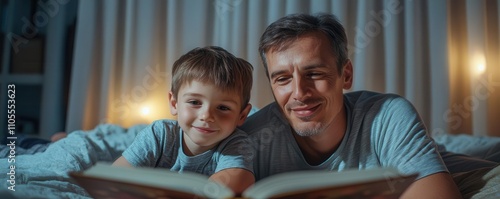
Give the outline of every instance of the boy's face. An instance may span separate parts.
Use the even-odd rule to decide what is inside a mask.
[[[246,106],[245,110],[241,110],[242,105],[241,98],[237,92],[225,92],[211,84],[207,84],[194,80],[189,83],[182,85],[179,90],[178,94],[175,99],[173,94],[169,93],[170,98],[171,114],[177,115],[177,119],[184,132],[184,141],[185,145],[193,155],[199,154],[212,148],[232,133],[236,127],[243,124],[251,107],[250,105]]]

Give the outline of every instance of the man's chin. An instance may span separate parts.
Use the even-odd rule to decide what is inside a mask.
[[[301,136],[303,137],[316,135],[320,133],[322,129],[320,123],[314,122],[296,122],[292,124],[292,126],[297,135]]]

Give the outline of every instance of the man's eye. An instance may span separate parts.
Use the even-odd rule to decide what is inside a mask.
[[[275,82],[279,84],[285,83],[291,78],[285,77],[278,77],[280,78],[276,78],[275,81]]]
[[[313,78],[318,78],[322,76],[322,73],[310,73],[309,72],[308,77]]]

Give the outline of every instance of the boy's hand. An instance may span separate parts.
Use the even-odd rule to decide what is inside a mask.
[[[246,189],[255,183],[255,178],[252,172],[249,171],[244,169],[230,168],[232,169],[226,169],[218,172],[212,175],[209,179],[217,182],[226,186],[232,190],[238,196],[242,194]]]

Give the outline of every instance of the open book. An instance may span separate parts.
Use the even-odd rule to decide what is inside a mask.
[[[94,167],[82,172],[72,172],[68,174],[93,197],[97,199],[102,198],[190,198],[244,198],[257,199],[272,198],[384,198],[398,198],[415,179],[417,175],[402,175],[396,170],[392,168],[380,168],[365,170],[349,170],[340,172],[318,171],[300,171],[278,174],[261,180],[249,188],[240,196],[235,196],[232,191],[224,186],[209,180],[207,176],[194,173],[176,173],[165,169],[143,168],[133,168],[117,167],[102,163],[97,163]]]

